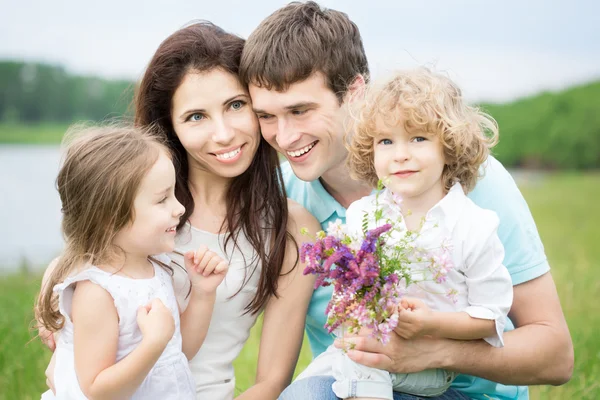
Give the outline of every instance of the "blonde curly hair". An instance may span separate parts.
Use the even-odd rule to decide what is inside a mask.
[[[465,104],[460,89],[446,76],[436,73],[425,67],[415,69],[398,72],[391,78],[368,89],[362,101],[352,106],[350,126],[348,130],[347,145],[349,152],[347,163],[352,178],[367,182],[375,188],[379,179],[374,168],[374,138],[378,133],[376,128],[378,121],[390,126],[396,126],[402,121],[407,132],[425,132],[436,135],[443,145],[445,164],[441,180],[448,191],[455,182],[460,182],[466,192],[472,190],[479,176],[479,168],[489,155],[490,149],[498,142],[498,127],[496,121],[478,108]]]

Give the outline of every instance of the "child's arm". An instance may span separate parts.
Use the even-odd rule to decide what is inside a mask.
[[[206,336],[212,315],[216,296],[216,290],[228,271],[228,263],[204,246],[196,252],[187,252],[184,257],[186,269],[192,285],[188,306],[181,315],[182,351],[190,361],[197,354]]]
[[[469,306],[460,312],[436,312],[430,310],[421,302],[408,299],[403,303],[409,305],[399,312],[399,327],[402,321],[404,327],[397,331],[399,335],[406,338],[406,334],[412,337],[424,335],[463,340],[483,339],[495,347],[503,346],[503,331],[508,312],[512,303],[513,291],[510,274],[503,264],[504,250],[497,233],[498,219],[494,212],[478,209],[477,225],[470,228],[469,237],[473,240],[467,240],[464,246],[465,266],[461,271],[465,276]]]
[[[400,336],[406,339],[427,335],[451,339],[470,340],[480,339],[492,336],[496,333],[494,320],[486,319],[474,318],[465,312],[444,312],[434,311],[428,308],[424,303],[417,299],[404,298],[399,309],[398,324],[396,331]]]
[[[80,386],[84,394],[91,399],[125,399],[131,397],[143,381],[160,356],[174,332],[174,322],[170,311],[157,298],[149,305],[138,310],[138,321],[143,337],[142,341],[130,354],[120,361],[116,362],[119,331],[119,320],[112,296],[101,287],[89,281],[82,281],[77,284],[72,301],[72,317],[74,328],[75,367]]]

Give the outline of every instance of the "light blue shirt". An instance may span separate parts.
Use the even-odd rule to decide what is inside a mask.
[[[478,182],[474,190],[468,196],[478,207],[495,211],[500,220],[498,234],[505,250],[504,264],[509,271],[514,285],[534,279],[548,272],[550,268],[534,221],[526,203],[510,174],[495,158],[490,157],[484,168],[485,174]],[[319,180],[308,182],[302,181],[295,176],[288,162],[284,162],[281,167],[288,197],[302,205],[318,219],[325,230],[329,223],[339,219],[345,222],[346,210],[325,189]],[[332,286],[315,289],[309,307],[306,323],[306,329],[313,356],[318,356],[333,342],[333,338],[324,328],[326,320],[325,309],[332,295]],[[528,389],[524,386],[508,386],[495,383],[484,379],[466,375],[458,375],[452,386],[475,399],[487,400],[491,398],[504,399],[528,399]],[[514,329],[512,322],[507,320],[505,331]]]

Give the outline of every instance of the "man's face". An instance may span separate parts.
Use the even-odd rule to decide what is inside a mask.
[[[324,75],[320,73],[315,73],[307,79],[293,84],[285,91],[268,90],[251,84],[249,89],[254,109],[258,116],[263,137],[273,147],[287,158],[296,176],[305,181],[312,181],[342,164],[346,159],[347,151],[344,145],[344,129],[343,125],[344,113],[336,96],[327,85]]]

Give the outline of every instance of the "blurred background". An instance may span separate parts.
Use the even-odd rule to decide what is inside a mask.
[[[542,237],[575,344],[576,362],[572,381],[562,387],[532,387],[531,399],[600,398],[600,343],[592,333],[600,328],[600,307],[593,299],[600,286],[595,273],[599,266],[600,208],[597,203],[600,193],[600,3],[592,1],[506,1],[494,3],[474,0],[444,1],[331,1],[320,1],[321,5],[346,12],[360,28],[374,79],[396,69],[424,65],[445,72],[461,86],[468,101],[481,106],[500,123],[500,141],[493,154],[509,168],[529,204]],[[69,125],[78,121],[97,121],[129,115],[135,84],[162,39],[194,19],[205,19],[246,38],[264,17],[288,2],[274,0],[255,2],[233,0],[228,2],[147,0],[143,3],[112,0],[97,2],[32,0],[20,2],[3,2],[0,15],[0,221],[4,227],[0,236],[0,399],[36,399],[45,388],[43,372],[49,357],[29,329],[33,304],[45,265],[61,251],[60,204],[54,183],[60,162],[60,139]],[[238,391],[247,388],[253,381],[260,331],[258,326],[236,364]],[[311,359],[307,347],[303,348],[299,370]]]

